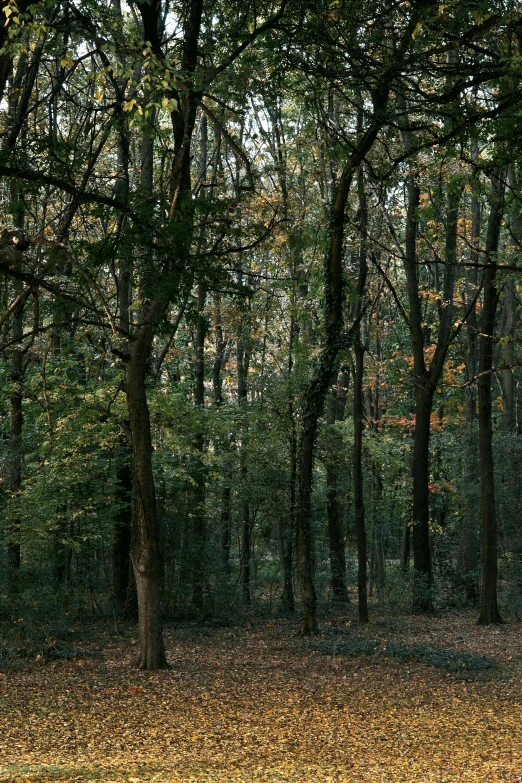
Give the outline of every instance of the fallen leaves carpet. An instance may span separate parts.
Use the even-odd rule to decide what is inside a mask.
[[[103,637],[98,650],[79,648],[70,660],[38,660],[19,667],[5,667],[0,674],[0,781],[93,781],[179,783],[394,783],[515,783],[522,781],[522,625],[509,623],[498,628],[475,628],[471,615],[433,618],[402,618],[393,625],[383,621],[365,629],[340,623],[324,626],[324,635],[308,642],[295,637],[295,623],[274,619],[242,628],[170,628],[166,635],[170,670],[156,673],[137,672],[130,667],[132,647],[115,634]]]

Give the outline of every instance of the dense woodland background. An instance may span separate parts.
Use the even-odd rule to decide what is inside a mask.
[[[521,66],[522,5],[518,2],[284,1],[279,4],[210,1],[3,2],[0,32],[0,377],[0,612],[2,621],[35,624],[65,615],[139,619],[141,668],[164,667],[161,617],[227,619],[253,605],[291,612],[302,606],[301,633],[317,630],[318,608],[358,601],[360,621],[368,620],[368,603],[416,613],[475,604],[481,624],[522,613],[520,294],[519,258],[522,235]]]

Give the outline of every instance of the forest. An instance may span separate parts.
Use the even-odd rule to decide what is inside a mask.
[[[354,613],[362,627],[380,610],[427,618],[435,612],[474,610],[469,624],[496,625],[522,617],[522,491],[517,466],[522,458],[520,335],[522,208],[521,4],[515,0],[440,2],[425,0],[283,0],[279,3],[210,0],[3,1],[0,34],[0,618],[3,628],[96,618],[139,625],[135,665],[150,672],[168,666],[162,629],[165,621],[227,623],[253,612],[279,612],[303,638],[316,635],[329,612]]]
[[[522,780],[521,688],[522,590],[522,364],[522,2],[515,0],[118,0],[1,0],[0,10],[0,781],[196,781],[200,783],[515,783]]]

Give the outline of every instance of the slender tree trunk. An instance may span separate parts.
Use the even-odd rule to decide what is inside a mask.
[[[297,455],[297,436],[295,418],[292,401],[289,403],[289,415],[291,431],[290,436],[290,454],[289,499],[288,520],[279,518],[278,530],[280,558],[283,574],[283,589],[281,597],[281,609],[286,612],[294,612],[295,606],[293,583],[293,561],[296,510]]]
[[[129,619],[137,619],[137,607],[136,584],[132,568],[131,550],[132,536],[132,504],[133,484],[132,449],[129,440],[128,427],[124,426],[117,451],[118,459],[116,482],[116,493],[119,504],[119,508],[114,521],[113,560],[113,595],[120,614]],[[132,286],[131,263],[126,255],[118,259],[118,308],[122,355],[128,355],[129,343],[126,337],[130,331],[130,306],[132,299]],[[129,131],[123,109],[118,116],[119,122],[118,167],[119,175],[114,185],[114,193],[124,204],[127,200],[129,193],[129,147],[130,143]],[[123,234],[126,228],[126,217],[122,214],[119,218],[119,229]],[[123,91],[123,84],[120,79],[120,87]],[[117,6],[120,15],[122,9]]]
[[[203,454],[205,447],[203,432],[197,432],[194,438],[194,447],[196,454],[194,461],[194,474],[193,509],[192,523],[193,529],[192,564],[192,602],[195,609],[199,611],[203,610],[203,594],[205,578],[205,506],[206,484]],[[206,291],[204,284],[200,284],[198,294],[198,318],[195,344],[196,358],[196,368],[195,401],[197,409],[202,409],[204,405],[204,385],[205,363],[204,344],[206,329],[206,320],[204,314]]]
[[[19,281],[14,281],[13,294],[19,301],[13,312],[11,334],[13,345],[11,356],[10,380],[12,385],[10,397],[10,449],[8,471],[8,486],[10,494],[15,497],[21,492],[22,485],[23,411],[22,405],[24,376],[23,325],[25,299],[23,295],[23,284]],[[21,567],[21,549],[20,542],[21,524],[19,518],[15,518],[11,530],[12,538],[8,545],[8,563],[12,576],[16,577]],[[11,211],[14,227],[23,233],[25,226],[25,206],[22,193],[17,183],[12,183],[10,191]],[[19,88],[15,78],[9,98],[9,113],[13,120],[16,113],[16,98]],[[26,70],[20,66],[20,71]]]
[[[479,516],[479,497],[480,491],[477,479],[478,467],[477,419],[477,396],[475,382],[477,371],[477,339],[478,327],[476,309],[473,305],[467,320],[466,329],[467,336],[466,371],[468,382],[466,389],[466,448],[464,472],[465,500],[460,549],[459,568],[461,573],[466,599],[470,604],[477,604],[479,599],[478,577],[479,561],[477,523]],[[477,179],[473,184],[471,204],[471,242],[470,263],[479,264],[479,244],[481,229],[481,215],[479,185]],[[471,267],[469,279],[471,285],[470,297],[474,297],[478,287],[478,267]],[[478,150],[474,144],[471,155],[475,159],[478,154]],[[469,310],[469,303],[465,301],[465,310]]]
[[[116,483],[116,498],[119,506],[114,522],[113,559],[113,594],[116,605],[121,615],[128,615],[131,601],[129,593],[131,588],[130,571],[131,561],[130,557],[132,522],[132,470],[130,450],[127,443],[123,442],[119,451],[120,463],[117,470]]]
[[[317,633],[317,601],[313,577],[312,562],[311,496],[313,461],[313,452],[315,443],[317,424],[310,421],[301,436],[299,451],[299,489],[297,513],[297,566],[302,607],[302,614],[300,632],[303,636]]]
[[[367,128],[363,131],[361,122],[359,139],[344,167],[335,189],[330,222],[330,244],[325,266],[325,284],[324,333],[323,344],[303,399],[302,422],[298,451],[298,496],[296,524],[297,528],[297,558],[299,583],[303,609],[301,624],[301,634],[308,634],[317,632],[317,604],[311,566],[311,493],[313,469],[313,456],[319,416],[323,413],[327,393],[335,373],[338,356],[342,343],[344,294],[343,277],[343,262],[345,211],[353,177],[373,145],[381,128],[386,121],[386,111],[394,68],[387,68],[372,95],[373,114]],[[411,30],[409,26],[400,44],[395,50],[396,63],[400,62],[411,42]]]
[[[226,470],[224,470],[225,482],[222,492],[220,528],[220,552],[221,568],[227,593],[230,586],[230,555],[232,535],[232,511],[230,479]],[[227,343],[223,335],[221,307],[221,296],[217,293],[214,297],[214,321],[215,355],[212,371],[212,379],[214,403],[217,409],[223,404],[222,381],[221,375],[225,360],[225,351]],[[230,450],[230,443],[226,442],[218,445],[219,451],[225,456]],[[219,148],[216,152],[216,160],[218,156]]]
[[[370,584],[376,587],[379,603],[385,586],[386,574],[385,545],[383,526],[383,521],[380,514],[380,503],[382,495],[382,481],[375,463],[372,467],[373,481],[374,518],[373,535],[370,563]]]
[[[432,563],[430,543],[429,516],[429,451],[431,415],[434,389],[431,384],[422,384],[418,378],[415,393],[415,410],[416,414],[412,465],[414,494],[413,501],[413,543],[415,576],[414,593],[414,611],[425,612],[432,610]]]
[[[333,601],[339,604],[344,604],[348,602],[348,596],[346,586],[346,568],[344,535],[338,496],[338,487],[340,468],[339,450],[342,448],[340,435],[335,431],[335,422],[343,420],[345,408],[349,375],[346,371],[341,373],[338,385],[330,395],[327,404],[327,425],[330,430],[331,452],[327,457],[325,462],[326,472],[327,508],[330,563],[330,585]]]
[[[240,552],[240,579],[242,599],[245,605],[249,605],[251,601],[250,587],[251,563],[251,511],[248,499],[243,499],[242,510]],[[244,324],[242,323],[238,334],[237,355],[238,389],[238,401],[241,408],[246,411],[248,389],[247,383],[249,360],[249,355],[244,334]],[[246,431],[242,441],[240,458],[241,484],[244,493],[246,488],[248,473],[246,462]]]
[[[516,309],[515,286],[514,279],[509,279],[505,285],[504,306],[505,324],[503,337],[507,337],[508,341],[504,349],[504,356],[503,356],[505,367],[501,372],[502,378],[503,427],[504,434],[511,434],[514,430],[514,377],[513,368],[515,361],[514,342],[516,319]]]
[[[504,189],[503,175],[497,173],[491,176],[493,188],[486,243],[486,266],[483,279],[483,303],[480,321],[480,350],[478,388],[479,445],[480,461],[482,531],[482,577],[480,614],[477,623],[482,626],[502,622],[497,601],[497,525],[494,478],[494,466],[492,440],[492,399],[493,345],[495,322],[498,300],[498,291],[496,285],[496,255],[498,248],[503,207]]]
[[[250,584],[251,568],[251,517],[250,504],[244,501],[242,511],[241,546],[240,579],[242,599],[244,604],[248,606],[251,602]]]
[[[409,520],[404,520],[402,524],[401,536],[400,559],[400,566],[402,571],[407,572],[409,567],[410,559],[410,527]]]
[[[358,328],[356,342],[354,346],[355,359],[353,416],[354,425],[353,466],[354,498],[355,521],[357,541],[358,565],[358,608],[359,622],[368,623],[367,580],[367,547],[365,521],[364,491],[362,467],[363,404],[363,389],[362,385],[363,377],[364,348],[360,340],[360,328]]]
[[[232,522],[231,499],[231,491],[230,487],[227,483],[223,490],[221,512],[221,534],[220,545],[222,569],[228,586],[230,578],[230,554],[231,542]]]
[[[14,294],[21,299],[13,314],[12,323],[12,339],[14,343],[12,353],[10,379],[12,384],[12,391],[10,395],[10,415],[11,423],[8,486],[10,494],[15,497],[20,491],[22,487],[22,443],[23,427],[22,388],[24,373],[24,367],[22,347],[24,302],[22,296],[22,286],[17,282],[14,287]],[[8,546],[8,561],[12,574],[16,575],[20,569],[21,561],[20,532],[20,518],[15,518],[11,531],[12,538]]]
[[[327,468],[327,507],[330,563],[330,583],[333,602],[340,604],[348,603],[348,598],[345,580],[346,565],[344,547],[344,539],[337,490],[339,475],[335,467],[330,462]]]

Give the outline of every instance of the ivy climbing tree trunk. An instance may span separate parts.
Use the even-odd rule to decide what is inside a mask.
[[[298,495],[296,521],[297,531],[297,562],[299,585],[302,604],[302,614],[300,631],[302,635],[317,633],[317,602],[312,570],[312,550],[311,499],[313,468],[313,459],[319,419],[323,412],[327,393],[337,369],[337,359],[343,343],[343,311],[345,296],[343,270],[345,212],[354,175],[372,147],[380,130],[387,121],[386,112],[391,84],[397,73],[401,60],[410,44],[413,19],[411,18],[401,42],[394,51],[393,63],[384,66],[372,95],[372,111],[366,130],[362,130],[342,171],[336,186],[330,217],[330,241],[324,269],[325,292],[323,344],[303,396],[302,419],[298,449]]]

